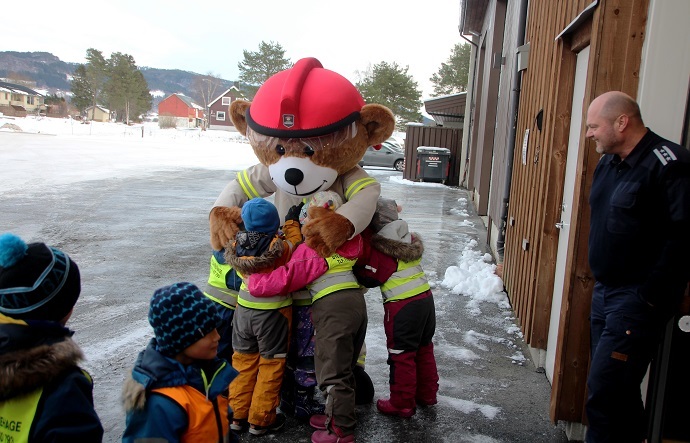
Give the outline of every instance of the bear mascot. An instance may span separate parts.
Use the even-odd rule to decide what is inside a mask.
[[[209,215],[211,245],[215,251],[222,250],[239,230],[241,206],[250,199],[275,195],[275,205],[283,218],[291,207],[299,204],[319,191],[330,190],[339,194],[345,203],[335,212],[322,208],[310,208],[308,222],[302,227],[306,243],[323,257],[328,257],[347,240],[366,228],[375,212],[381,186],[358,165],[368,147],[378,145],[391,136],[395,125],[394,116],[388,108],[378,104],[366,104],[357,89],[344,77],[323,67],[315,57],[298,60],[293,67],[273,75],[258,90],[252,102],[237,100],[230,105],[230,117],[237,130],[247,137],[260,163],[238,173],[237,178],[228,184],[218,197]]]

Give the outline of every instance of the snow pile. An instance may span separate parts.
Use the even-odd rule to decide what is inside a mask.
[[[493,303],[502,308],[510,309],[509,301],[503,289],[503,281],[494,273],[495,265],[491,264],[492,258],[490,254],[477,251],[477,241],[472,239],[465,247],[459,259],[458,265],[448,267],[441,285],[449,289],[452,293],[467,296],[472,299],[466,305],[472,315],[480,315],[481,311],[479,307],[481,303]]]

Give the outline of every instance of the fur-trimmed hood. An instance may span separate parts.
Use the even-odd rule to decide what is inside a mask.
[[[73,332],[56,322],[36,321],[18,321],[0,314],[0,401],[33,391],[60,378],[68,371],[76,367],[83,358],[83,353],[76,343],[70,338]]]
[[[381,252],[395,258],[406,262],[421,259],[424,251],[424,247],[421,237],[416,233],[410,232],[407,223],[403,220],[396,220],[386,225],[377,233],[371,236],[371,246]]]
[[[225,257],[227,263],[243,276],[245,276],[274,269],[277,265],[284,253],[285,247],[285,243],[279,238],[274,238],[266,251],[257,256],[238,256],[236,249],[236,241],[231,242],[226,250]]]
[[[156,341],[154,337],[144,350],[140,352],[131,373],[131,377],[124,382],[122,393],[122,400],[125,411],[128,412],[134,409],[143,409],[145,405],[148,391],[158,388],[188,385],[193,387],[205,394],[205,385],[201,372],[201,367],[196,364],[184,365],[173,359],[164,356],[156,348]],[[217,358],[205,363],[206,374],[213,373],[220,369],[209,388],[208,396],[214,398],[225,390],[238,373],[229,363]]]

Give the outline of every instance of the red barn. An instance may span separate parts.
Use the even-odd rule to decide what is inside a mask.
[[[179,93],[168,96],[158,104],[159,124],[160,127],[180,127],[187,128],[202,127],[204,120],[204,112],[203,107],[192,102],[191,98]]]

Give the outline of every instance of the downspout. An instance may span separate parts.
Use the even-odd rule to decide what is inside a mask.
[[[468,89],[468,95],[467,99],[469,100],[470,110],[468,118],[468,125],[466,149],[466,155],[463,176],[460,181],[459,185],[467,187],[467,178],[470,154],[471,138],[472,131],[471,130],[473,122],[474,102],[476,75],[472,75],[472,85]],[[460,37],[466,41],[475,48],[475,59],[474,68],[476,72],[476,62],[479,48],[478,44],[468,39],[463,33],[465,22],[466,10],[467,2],[464,0],[461,4],[462,11],[460,19],[460,23],[458,28]]]
[[[522,74],[518,69],[518,64],[515,62],[515,72],[512,80],[511,93],[511,103],[510,114],[513,120],[508,136],[507,146],[508,152],[502,203],[503,203],[500,221],[500,226],[496,243],[496,249],[502,263],[504,257],[505,239],[507,227],[509,203],[513,166],[513,160],[515,148],[520,92],[521,86]],[[523,46],[525,37],[527,13],[529,0],[520,0],[519,11],[519,19],[517,33],[517,46]]]

